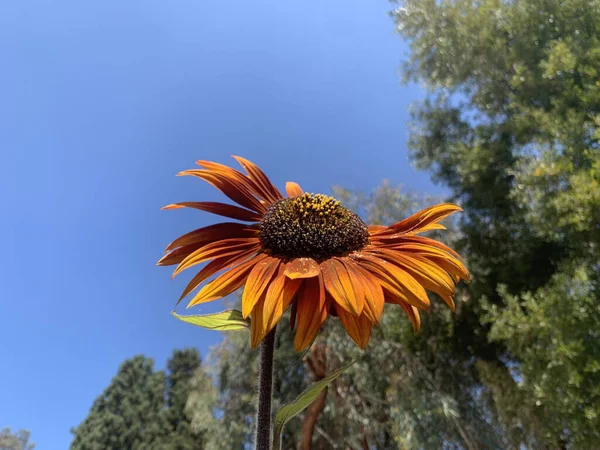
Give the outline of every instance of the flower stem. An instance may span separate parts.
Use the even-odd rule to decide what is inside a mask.
[[[259,378],[258,383],[258,401],[256,435],[256,450],[271,450],[271,414],[272,392],[273,367],[275,340],[275,327],[266,336],[260,344]]]

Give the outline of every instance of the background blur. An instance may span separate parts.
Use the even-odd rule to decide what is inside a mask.
[[[390,223],[438,199],[457,201],[466,211],[440,237],[465,256],[474,281],[458,290],[456,314],[437,307],[423,317],[423,332],[417,336],[400,312],[390,308],[363,356],[332,319],[302,363],[290,347],[286,326],[280,328],[275,402],[290,402],[307,384],[360,355],[362,361],[329,389],[326,404],[295,419],[286,430],[285,448],[419,449],[556,448],[590,449],[600,446],[600,298],[598,276],[600,265],[600,40],[600,2],[596,0],[444,1],[408,0],[398,3],[356,1],[223,3],[215,1],[149,2],[5,2],[0,5],[0,147],[1,237],[6,256],[0,262],[0,341],[5,354],[0,377],[0,431],[0,449],[76,449],[245,449],[251,445],[255,363],[244,332],[223,335],[178,322],[169,314],[185,283],[186,274],[170,282],[170,270],[154,266],[167,243],[180,234],[213,223],[215,218],[197,211],[159,211],[163,205],[177,201],[219,200],[219,194],[205,183],[173,176],[203,158],[229,164],[236,153],[258,164],[278,186],[291,179],[310,192],[332,193],[373,222]],[[193,310],[198,313],[222,310],[222,301]],[[300,431],[310,417],[319,419],[309,433]]]

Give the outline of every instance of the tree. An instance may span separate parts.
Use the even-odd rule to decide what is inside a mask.
[[[458,315],[452,339],[456,353],[468,348],[482,396],[490,401],[489,413],[503,429],[507,448],[593,448],[600,440],[599,356],[594,344],[600,324],[596,306],[599,300],[598,270],[600,235],[600,135],[599,42],[600,4],[597,0],[452,1],[406,0],[392,13],[401,35],[410,42],[411,56],[405,67],[406,79],[420,82],[429,88],[429,98],[414,111],[416,129],[411,138],[412,157],[418,166],[433,172],[434,179],[448,186],[465,208],[459,245],[466,256],[474,279],[465,294],[470,298]]]
[[[30,432],[26,430],[20,430],[17,432],[13,433],[10,428],[5,428],[0,431],[0,450],[32,450],[35,448],[35,444],[29,442],[30,436]]]
[[[104,392],[96,399],[87,417],[74,431],[74,438],[70,449],[77,450],[113,449],[118,450],[132,449],[180,450],[202,448],[202,434],[193,432],[185,412],[187,398],[191,389],[190,382],[195,372],[200,368],[201,363],[198,351],[190,349],[181,351],[175,350],[167,365],[167,373],[154,371],[152,360],[141,355],[125,361],[120,367],[118,372]]]

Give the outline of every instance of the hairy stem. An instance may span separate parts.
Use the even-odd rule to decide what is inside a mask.
[[[273,330],[265,337],[260,345],[259,379],[258,384],[258,401],[256,435],[256,450],[271,450],[271,413],[272,393],[273,367],[275,340],[275,327]]]

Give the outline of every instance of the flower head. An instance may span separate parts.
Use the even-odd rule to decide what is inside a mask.
[[[403,308],[417,331],[420,327],[419,310],[427,310],[429,306],[427,291],[435,292],[454,310],[455,285],[461,279],[468,280],[469,275],[458,254],[440,242],[417,234],[427,231],[443,229],[440,220],[462,209],[452,204],[440,204],[425,209],[391,226],[367,225],[354,213],[328,195],[304,193],[297,183],[287,182],[285,198],[256,165],[240,157],[234,157],[247,173],[209,161],[197,161],[203,169],[183,171],[179,174],[201,178],[220,190],[238,205],[213,202],[183,202],[169,205],[162,209],[194,208],[244,222],[224,222],[198,229],[179,237],[168,246],[158,265],[178,265],[173,276],[188,268],[208,262],[194,277],[182,293],[180,300],[202,286],[189,302],[188,307],[221,298],[244,286],[242,297],[242,314],[251,317],[251,344],[254,348],[276,324],[287,309],[291,306],[291,323],[296,329],[294,344],[298,352],[310,344],[329,315],[337,316],[353,340],[363,349],[368,343],[373,325],[379,322],[385,303],[396,304]],[[213,280],[203,285],[205,281],[220,272]]]

